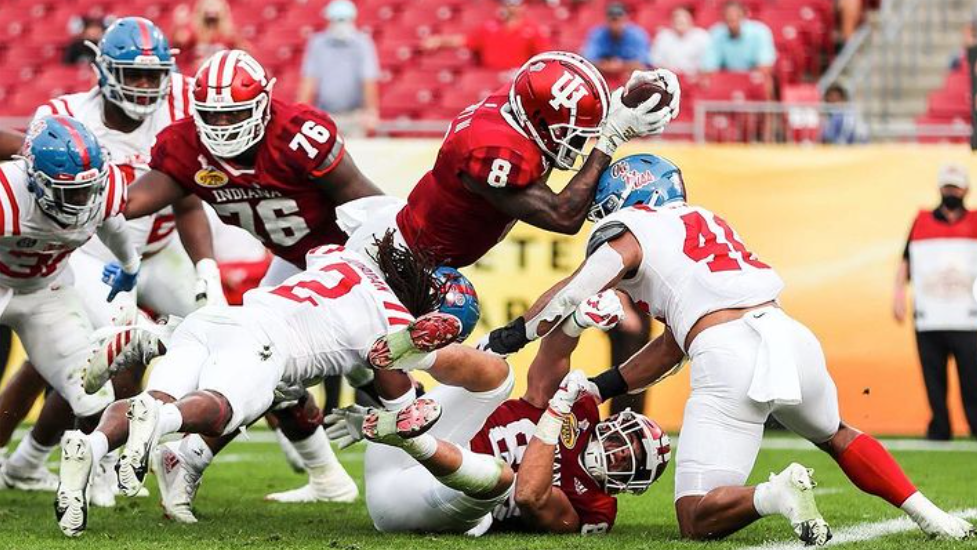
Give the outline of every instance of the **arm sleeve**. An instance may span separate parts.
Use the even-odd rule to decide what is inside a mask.
[[[103,221],[97,230],[98,237],[120,261],[125,271],[131,274],[139,270],[140,258],[135,246],[129,237],[125,224],[125,219],[119,214]]]

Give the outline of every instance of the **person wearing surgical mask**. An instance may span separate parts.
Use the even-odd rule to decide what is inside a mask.
[[[900,324],[906,318],[906,288],[909,281],[913,283],[914,320],[918,352],[932,416],[925,435],[931,440],[950,440],[953,436],[947,402],[949,356],[954,357],[958,372],[964,411],[972,435],[977,435],[977,211],[969,211],[963,203],[969,189],[968,168],[961,163],[947,163],[940,169],[937,182],[940,193],[940,203],[934,210],[924,209],[917,214],[897,274],[893,300],[893,315]]]
[[[350,0],[332,0],[322,14],[328,22],[327,29],[311,36],[306,47],[301,70],[301,80],[296,100],[301,103],[307,103],[327,112],[333,117],[342,133],[348,137],[362,136],[372,133],[378,121],[378,89],[377,82],[380,70],[375,46],[369,35],[357,29],[355,22],[357,14],[357,7]]]

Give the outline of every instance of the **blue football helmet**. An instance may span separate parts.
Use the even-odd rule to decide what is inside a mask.
[[[438,311],[456,317],[462,323],[462,330],[458,338],[458,342],[464,341],[476,327],[480,317],[480,309],[478,297],[473,285],[464,275],[454,268],[443,266],[435,270],[435,275],[441,283],[444,297]]]
[[[101,199],[109,173],[109,164],[95,136],[79,120],[66,116],[57,115],[43,117],[30,125],[23,150],[27,164],[28,188],[34,195],[41,210],[62,224],[68,226],[79,226],[91,220],[99,210]]]
[[[588,220],[595,222],[623,208],[639,204],[644,204],[655,207],[678,201],[684,202],[686,198],[685,186],[681,171],[677,166],[665,158],[650,154],[637,154],[620,159],[609,166],[602,174],[598,183],[594,201],[588,213]]]
[[[170,77],[175,64],[169,42],[159,28],[147,19],[139,17],[126,17],[118,20],[107,29],[97,47],[90,44],[96,54],[94,65],[99,78],[98,83],[104,98],[118,106],[133,120],[143,120],[156,111],[166,99],[170,89]]]

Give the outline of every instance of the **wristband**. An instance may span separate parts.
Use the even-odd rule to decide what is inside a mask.
[[[517,352],[530,342],[526,335],[526,321],[521,315],[504,327],[493,330],[489,336],[489,349],[494,352],[506,355]]]
[[[617,367],[613,367],[590,379],[597,387],[603,401],[628,393],[628,385]]]
[[[541,417],[537,424],[534,436],[546,445],[556,445],[559,439],[562,430],[563,422],[563,416],[555,412],[549,407]]]
[[[572,338],[577,338],[585,331],[586,327],[580,325],[576,318],[576,310],[561,324],[561,329],[564,334]]]

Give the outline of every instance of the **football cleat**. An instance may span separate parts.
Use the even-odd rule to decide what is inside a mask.
[[[442,410],[439,403],[431,399],[421,398],[416,400],[399,411],[390,411],[375,409],[368,413],[364,420],[362,429],[364,437],[370,441],[399,447],[403,445],[404,440],[416,437],[426,432],[435,424],[442,414]]]
[[[771,474],[769,481],[777,495],[781,500],[781,507],[799,539],[806,545],[814,545],[821,546],[825,544],[833,537],[829,526],[820,513],[815,502],[813,489],[816,485],[812,478],[813,470],[804,467],[796,463],[792,464],[779,474]]]
[[[931,537],[935,538],[957,540],[964,540],[977,536],[973,525],[962,519],[949,514],[937,506],[920,493],[916,492],[907,499],[902,508],[917,524],[921,530]]]
[[[373,345],[368,355],[368,360],[372,366],[381,369],[389,369],[394,368],[399,360],[411,354],[425,354],[444,347],[458,339],[462,330],[462,325],[458,318],[452,315],[438,312],[432,312],[418,318],[402,329],[388,334],[378,339]]]
[[[118,372],[135,366],[146,365],[161,353],[166,341],[183,319],[170,315],[164,324],[155,324],[133,305],[123,308],[118,317],[112,321],[114,326],[105,327],[96,331],[91,338],[95,343],[86,362],[83,377],[85,393],[93,394],[103,387],[108,380]]]
[[[182,523],[196,523],[197,519],[193,513],[192,508],[194,499],[201,482],[201,475],[192,471],[186,464],[175,443],[158,445],[152,455],[152,469],[155,474],[160,492],[161,504],[164,510],[164,515],[169,519]]]
[[[90,443],[85,435],[78,431],[66,433],[62,441],[62,453],[60,471],[60,477],[55,504],[55,514],[60,528],[65,535],[71,537],[80,536],[87,528],[88,500],[87,492],[93,468]]]
[[[46,468],[43,464],[31,469],[23,470],[13,467],[8,460],[0,468],[0,484],[6,488],[24,491],[53,492],[57,490],[58,484],[58,476]]]
[[[129,434],[125,449],[116,467],[118,475],[118,486],[124,495],[130,497],[136,496],[139,491],[143,486],[148,467],[151,452],[156,446],[159,439],[158,420],[161,403],[150,395],[143,393],[129,400],[129,408],[127,415],[129,422]]]
[[[267,495],[264,500],[283,503],[298,503],[321,502],[348,503],[354,502],[359,495],[359,488],[342,466],[337,463],[336,465],[314,467],[309,469],[309,483],[297,489]]]

